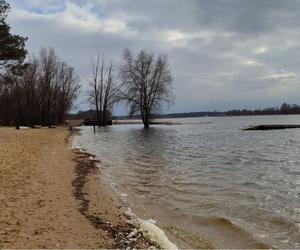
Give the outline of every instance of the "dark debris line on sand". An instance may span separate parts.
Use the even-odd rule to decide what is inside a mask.
[[[76,157],[75,156],[76,167],[75,169],[76,177],[71,184],[74,186],[74,191],[73,193],[75,197],[80,203],[79,209],[80,213],[86,217],[93,226],[97,229],[101,229],[106,232],[109,237],[113,240],[113,244],[110,248],[147,248],[155,245],[144,237],[140,231],[133,240],[129,236],[131,232],[135,229],[135,226],[129,223],[125,225],[114,225],[108,222],[104,221],[100,218],[96,216],[90,211],[89,206],[89,201],[87,195],[84,191],[84,186],[87,181],[86,177],[97,173],[98,169],[95,163],[97,161],[89,159],[94,156],[88,153],[79,151],[80,150],[74,150]]]

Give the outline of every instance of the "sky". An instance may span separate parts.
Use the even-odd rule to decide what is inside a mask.
[[[135,52],[145,49],[156,54],[162,53],[168,55],[169,66],[173,77],[173,86],[175,101],[174,106],[162,108],[161,113],[178,112],[207,111],[249,108],[249,109],[279,106],[284,102],[300,104],[300,0],[131,0],[6,0],[12,7],[8,20],[13,32],[28,37],[27,48],[30,54],[37,54],[41,47],[53,47],[61,59],[73,67],[80,78],[82,86],[80,96],[73,111],[89,109],[86,97],[92,70],[91,65],[92,57],[98,54],[104,54],[107,60],[111,60],[118,66],[121,62],[123,49],[128,48]],[[126,113],[126,108],[120,106],[114,109],[114,114],[121,115]]]

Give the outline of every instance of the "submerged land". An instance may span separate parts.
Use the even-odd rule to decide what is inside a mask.
[[[66,128],[18,130],[11,128],[0,128],[0,181],[1,185],[0,198],[0,248],[124,248],[128,247],[145,248],[153,244],[139,232],[126,216],[122,208],[114,198],[111,192],[102,182],[97,174],[96,161],[92,160],[92,156],[77,150],[71,149],[70,134]]]

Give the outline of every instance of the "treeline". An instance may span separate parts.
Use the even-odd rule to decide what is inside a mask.
[[[204,112],[190,112],[180,113],[162,114],[158,114],[153,117],[156,118],[189,118],[198,117],[215,116],[224,116],[224,114],[223,112],[213,111],[206,111],[208,112],[202,111]]]
[[[96,118],[96,110],[93,110],[92,109],[85,111],[81,111],[81,110],[79,111],[75,114],[70,114],[70,113],[66,115],[66,119],[71,120],[80,119],[82,120],[88,118]]]
[[[66,113],[70,108],[75,98],[79,88],[79,81],[72,68],[58,58],[53,49],[42,49],[38,57],[32,57],[28,62],[24,63],[27,53],[24,45],[28,38],[13,34],[12,35],[10,26],[6,21],[10,6],[5,0],[0,0],[0,125],[30,126],[39,125],[48,126],[62,123]]]
[[[34,57],[27,63],[18,68],[11,69],[0,75],[0,123],[3,125],[19,125],[32,126],[37,125],[48,126],[56,124],[60,124],[64,121],[64,116],[70,108],[79,88],[79,79],[75,76],[73,68],[69,66],[58,58],[53,49],[42,49],[38,58]]]
[[[274,107],[261,109],[249,110],[245,109],[241,110],[235,109],[237,110],[231,110],[224,113],[225,115],[232,116],[238,116],[257,115],[273,115],[292,114],[300,114],[300,106],[299,106],[295,104],[290,104],[284,103],[280,106],[282,107]]]
[[[245,109],[241,110],[235,109],[237,110],[232,110],[224,112],[215,111],[209,112],[210,111],[204,112],[191,112],[181,113],[159,114],[154,114],[151,118],[185,118],[200,117],[204,117],[209,116],[209,117],[232,116],[237,116],[260,115],[273,115],[296,114],[300,114],[300,106],[295,104],[291,104],[283,103],[280,107],[276,107],[260,109],[250,110]],[[90,110],[88,111],[80,111],[76,114],[69,114],[68,117],[70,119],[82,119],[95,116],[96,110]],[[133,116],[113,116],[113,119],[138,119],[142,118],[138,115]]]
[[[184,118],[203,117],[210,116],[215,117],[220,116],[224,116],[224,114],[223,112],[213,111],[205,111],[201,112],[190,112],[178,113],[160,114],[153,114],[151,117],[151,119],[155,119],[180,118]],[[140,119],[140,117],[139,115],[135,115],[136,116],[115,116],[112,118],[117,119]]]
[[[0,0],[0,125],[21,125],[32,126],[37,125],[48,126],[62,123],[66,113],[70,108],[79,88],[78,78],[74,74],[73,69],[65,63],[59,60],[53,49],[43,49],[38,58],[32,58],[29,63],[23,64],[28,52],[25,48],[27,38],[17,35],[11,34],[10,26],[6,22],[7,14],[10,9],[9,4],[4,0]],[[151,52],[142,50],[136,54],[125,48],[122,62],[117,73],[112,61],[106,64],[104,57],[98,56],[92,64],[92,79],[90,80],[89,101],[96,109],[96,121],[94,125],[107,126],[108,114],[111,114],[115,105],[122,102],[129,106],[131,116],[139,114],[143,122],[145,129],[149,127],[150,119],[163,103],[171,104],[173,100],[172,87],[172,79],[167,60],[167,56],[161,54],[156,56]]]

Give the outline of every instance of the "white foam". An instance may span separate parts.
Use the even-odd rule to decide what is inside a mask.
[[[148,219],[149,222],[153,224],[154,224],[158,223],[153,219]]]
[[[137,228],[136,230],[135,228],[127,237],[127,238],[131,238],[135,236],[138,232]]]
[[[151,240],[158,244],[162,249],[178,249],[176,245],[169,240],[162,229],[161,229],[153,223],[153,220],[144,220],[138,219],[138,222],[141,232],[147,237]]]
[[[127,210],[125,213],[132,217],[136,217],[135,216],[133,213],[131,208],[129,206]]]

